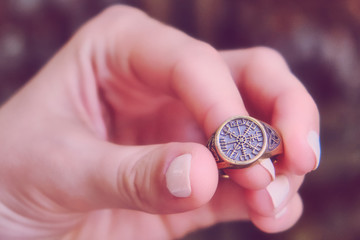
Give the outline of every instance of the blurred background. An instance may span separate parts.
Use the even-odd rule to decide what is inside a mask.
[[[360,115],[360,0],[354,0],[291,0],[179,0],[76,0],[0,0],[0,104],[5,101],[41,68],[44,63],[65,43],[81,24],[109,5],[116,3],[121,3],[139,7],[155,18],[174,26],[197,38],[207,42],[220,49],[241,48],[262,45],[274,48],[283,54],[295,75],[299,77],[317,102],[321,115],[322,162],[319,169],[308,176],[300,191],[303,197],[305,207],[303,217],[292,229],[280,234],[265,234],[259,231],[249,223],[243,222],[223,223],[210,228],[189,234],[183,240],[202,239],[269,239],[310,240],[315,239],[338,240],[360,240]]]

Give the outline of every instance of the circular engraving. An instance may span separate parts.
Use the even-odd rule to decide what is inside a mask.
[[[226,122],[220,127],[216,134],[216,144],[218,153],[223,159],[239,165],[249,164],[258,159],[262,155],[265,150],[267,140],[266,138],[265,131],[263,125],[254,119],[247,117],[237,117]]]

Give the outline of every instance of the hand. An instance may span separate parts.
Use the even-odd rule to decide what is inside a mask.
[[[264,48],[219,52],[208,45],[150,18],[138,10],[122,6],[115,6],[105,11],[85,25],[34,78],[0,109],[0,213],[0,238],[9,239],[100,239],[153,239],[178,238],[191,231],[223,221],[249,219],[262,230],[268,232],[282,231],[292,226],[302,214],[302,204],[297,192],[305,174],[315,168],[318,163],[317,133],[319,129],[317,108],[312,99],[297,79],[292,75],[283,59],[275,51]],[[234,115],[249,114],[274,125],[282,133],[285,149],[283,156],[275,166],[277,176],[273,182],[272,164],[256,165],[246,169],[227,171],[232,180],[218,180],[218,171],[212,155],[204,145],[209,137],[223,121]]]

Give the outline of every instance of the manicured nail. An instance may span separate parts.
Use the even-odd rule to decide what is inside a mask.
[[[320,141],[318,133],[314,131],[310,131],[308,134],[307,139],[308,143],[312,149],[315,155],[316,159],[316,161],[315,166],[313,170],[316,170],[318,167],[320,163],[321,152]]]
[[[170,164],[165,174],[167,187],[169,191],[173,196],[178,197],[189,197],[191,193],[190,174],[191,161],[192,157],[191,154],[185,154],[175,158]]]
[[[272,181],[275,180],[275,169],[273,164],[270,158],[266,158],[268,159],[259,160],[261,161],[259,162],[261,166],[265,168],[269,173],[271,177]]]
[[[270,196],[273,204],[274,208],[278,208],[282,203],[284,201],[288,194],[289,193],[290,187],[288,179],[285,175],[280,175],[276,177],[274,181],[269,184],[266,188],[266,189]]]
[[[287,211],[287,207],[284,207],[282,210],[275,215],[275,219],[279,219],[280,218],[284,215],[285,215],[285,214]]]

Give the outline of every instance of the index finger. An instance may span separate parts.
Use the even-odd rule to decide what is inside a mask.
[[[115,31],[106,31],[106,35],[98,39],[107,41],[108,51],[112,53],[111,65],[116,66],[112,70],[119,77],[128,79],[136,83],[144,84],[160,94],[164,92],[178,97],[192,113],[203,128],[207,136],[211,135],[222,122],[234,115],[247,115],[243,102],[227,66],[217,51],[207,44],[190,37],[182,32],[167,26],[149,17],[138,10],[121,7],[112,7],[100,23]],[[128,27],[119,27],[123,21],[131,22]]]

